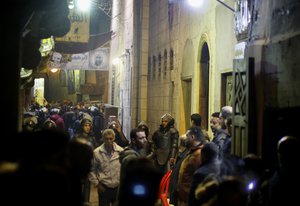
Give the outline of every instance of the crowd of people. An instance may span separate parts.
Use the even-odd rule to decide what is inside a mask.
[[[128,138],[122,131],[122,126],[120,122],[115,120],[104,126],[104,116],[100,106],[94,105],[87,108],[83,107],[67,105],[60,107],[37,107],[33,105],[30,111],[24,113],[23,130],[9,145],[15,148],[7,151],[0,162],[1,193],[11,205],[23,204],[42,205],[76,205],[81,206],[90,204],[90,191],[92,187],[97,189],[99,206],[143,205],[147,206],[164,205],[158,193],[163,176],[171,171],[167,197],[170,204],[177,206],[228,206],[299,205],[297,198],[299,181],[299,170],[296,163],[299,153],[299,141],[298,137],[288,136],[282,137],[278,142],[278,168],[275,172],[268,170],[260,157],[254,154],[238,157],[231,154],[232,116],[232,107],[228,106],[222,107],[221,111],[213,113],[210,118],[210,127],[213,137],[201,125],[202,119],[200,115],[196,113],[190,116],[191,124],[185,134],[180,134],[175,126],[175,120],[168,112],[160,118],[161,123],[156,131],[150,132],[146,122],[142,121],[132,129]]]

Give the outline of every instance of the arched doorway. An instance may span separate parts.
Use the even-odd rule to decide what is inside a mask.
[[[202,127],[207,130],[208,128],[208,114],[209,94],[209,74],[210,62],[210,58],[208,46],[206,42],[202,45],[200,56],[200,69],[199,88],[199,114],[201,115],[202,119]]]

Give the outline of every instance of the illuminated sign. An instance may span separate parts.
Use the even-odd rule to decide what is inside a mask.
[[[69,32],[64,36],[62,37],[55,38],[55,41],[70,42],[80,42],[84,43],[88,42],[90,34],[89,27],[90,22],[89,13],[80,11],[79,10],[71,9],[68,16],[70,20],[71,24]]]
[[[57,68],[69,70],[97,70],[106,71],[108,70],[109,58],[109,48],[103,48],[101,47],[94,50],[88,52],[76,54],[67,54],[69,55],[59,53],[57,52],[52,52],[48,65],[49,68]]]

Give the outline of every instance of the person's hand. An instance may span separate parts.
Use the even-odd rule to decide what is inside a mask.
[[[121,131],[121,126],[118,124],[116,124],[115,128],[119,134]]]
[[[175,163],[175,158],[171,158],[170,157],[169,162],[171,169],[174,167]]]

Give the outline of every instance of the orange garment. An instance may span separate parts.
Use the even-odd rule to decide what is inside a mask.
[[[194,172],[198,169],[201,164],[201,157],[200,159],[201,153],[201,149],[199,145],[198,147],[191,149],[190,153],[186,156],[182,163],[180,167],[178,181],[178,188],[177,186],[178,194],[178,198],[179,202],[188,204],[188,200],[192,179]]]

